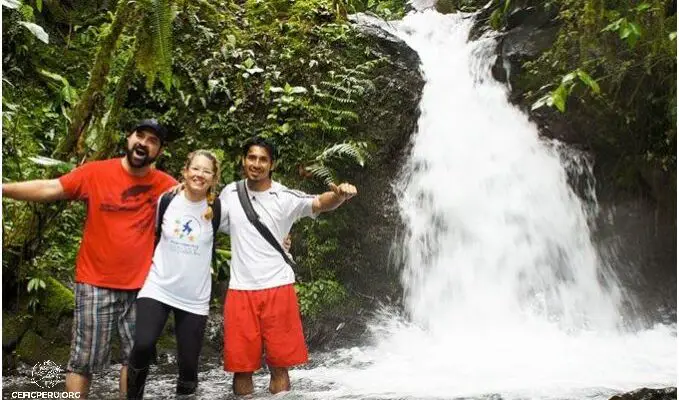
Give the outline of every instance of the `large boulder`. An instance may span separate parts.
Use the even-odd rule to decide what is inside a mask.
[[[3,309],[3,368],[7,370],[15,368],[20,363],[33,365],[41,361],[49,360],[65,366],[70,349],[71,329],[71,323],[74,306],[74,296],[72,291],[66,286],[52,277],[45,279],[46,286],[43,292],[39,296],[39,305],[35,313],[29,314],[21,312],[14,313]],[[26,302],[21,302],[17,309],[22,310],[27,307]]]

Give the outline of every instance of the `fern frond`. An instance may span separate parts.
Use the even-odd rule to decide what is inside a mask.
[[[141,12],[145,15],[143,23],[150,28],[146,29],[138,29],[136,39],[139,44],[139,50],[136,56],[137,69],[146,77],[146,84],[150,89],[153,85],[158,74],[166,89],[170,89],[172,82],[172,46],[171,42],[172,32],[171,22],[173,13],[171,5],[169,0],[145,0],[138,2]]]
[[[334,171],[327,163],[332,159],[348,159],[363,167],[369,155],[367,153],[367,144],[364,142],[358,142],[346,141],[348,142],[338,143],[328,147],[321,152],[309,166],[304,169],[312,176],[323,181],[326,185],[335,181],[336,175]]]
[[[161,80],[165,86],[166,90],[170,89],[172,82],[172,46],[171,42],[172,32],[171,22],[172,18],[172,8],[169,0],[153,0],[150,12],[151,30],[153,35],[154,51],[155,57],[158,64],[158,71]]]
[[[315,130],[319,129],[320,125],[316,122],[304,122],[300,124],[300,127],[306,132]]]
[[[320,179],[327,185],[335,181],[334,176],[332,170],[323,164],[321,163],[317,163],[306,167],[305,170],[310,173],[314,177]]]
[[[316,157],[316,161],[322,164],[325,161],[331,158],[348,158],[355,162],[362,167],[365,165],[366,144],[363,142],[353,142],[349,141],[347,142],[339,143],[326,148],[323,152]]]
[[[336,119],[340,121],[349,119],[352,120],[357,120],[359,119],[358,114],[350,110],[337,109],[331,108],[327,107],[329,108],[324,109],[324,111],[335,116]]]
[[[142,75],[146,77],[146,84],[147,88],[151,88],[154,84],[157,72],[157,66],[154,54],[152,37],[150,32],[146,29],[142,29],[137,32],[136,42],[138,43],[139,49],[135,56],[135,60],[137,69]]]
[[[328,94],[325,97],[333,101],[343,104],[352,104],[356,103],[356,100],[346,97],[339,97],[334,95]]]

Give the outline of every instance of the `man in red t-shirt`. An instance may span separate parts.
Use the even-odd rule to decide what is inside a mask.
[[[86,201],[87,215],[81,244],[76,262],[75,279],[75,303],[73,335],[66,377],[66,391],[80,392],[82,397],[87,397],[92,373],[102,370],[110,362],[111,334],[117,329],[120,339],[123,364],[121,371],[120,387],[122,396],[126,393],[127,360],[132,346],[135,320],[134,302],[137,292],[142,286],[150,267],[154,245],[156,203],[159,196],[178,182],[173,178],[151,166],[160,153],[168,133],[153,119],[141,121],[128,135],[125,157],[86,163],[58,179],[2,184],[2,196],[18,200],[46,202],[65,199]]]

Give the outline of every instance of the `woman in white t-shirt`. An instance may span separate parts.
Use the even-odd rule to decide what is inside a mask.
[[[193,394],[197,385],[197,366],[208,314],[211,289],[211,264],[213,240],[214,201],[220,201],[215,195],[219,174],[219,162],[212,152],[204,150],[198,150],[189,154],[183,170],[184,185],[182,190],[172,198],[162,218],[160,239],[155,250],[150,271],[136,301],[136,323],[134,344],[129,360],[127,382],[128,388],[127,399],[142,399],[148,370],[156,343],[164,327],[170,312],[174,312],[179,374],[177,385],[177,394]],[[219,231],[228,233],[228,212],[222,204],[219,225]]]

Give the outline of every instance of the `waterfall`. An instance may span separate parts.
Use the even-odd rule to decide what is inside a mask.
[[[422,114],[410,158],[397,189],[402,216],[408,230],[402,249],[405,263],[403,282],[406,289],[406,305],[413,320],[434,331],[455,329],[455,327],[517,325],[533,319],[555,321],[565,329],[596,328],[613,329],[618,322],[620,291],[604,269],[591,242],[586,209],[567,183],[567,176],[554,147],[538,139],[537,130],[525,115],[506,101],[506,89],[492,78],[494,40],[466,42],[473,19],[429,13],[438,16],[437,23],[419,24],[432,19],[428,14],[417,15],[422,22],[416,25],[425,27],[404,37],[420,56],[427,81],[421,101]]]
[[[402,242],[394,244],[403,266],[404,314],[384,309],[372,326],[374,345],[362,348],[343,349],[325,357],[316,368],[295,372],[302,378],[323,386],[321,398],[443,398],[500,396],[505,398],[608,398],[611,394],[644,386],[676,386],[676,325],[658,325],[650,329],[632,329],[635,321],[623,318],[622,303],[628,300],[606,261],[601,257],[592,241],[590,227],[598,208],[591,178],[591,163],[586,157],[556,142],[541,139],[534,124],[507,100],[507,89],[491,77],[495,40],[490,38],[467,42],[474,16],[462,14],[445,15],[429,10],[408,15],[404,20],[390,24],[389,29],[419,53],[426,82],[420,106],[421,113],[408,161],[395,188],[405,229]],[[573,178],[584,177],[575,192]]]

